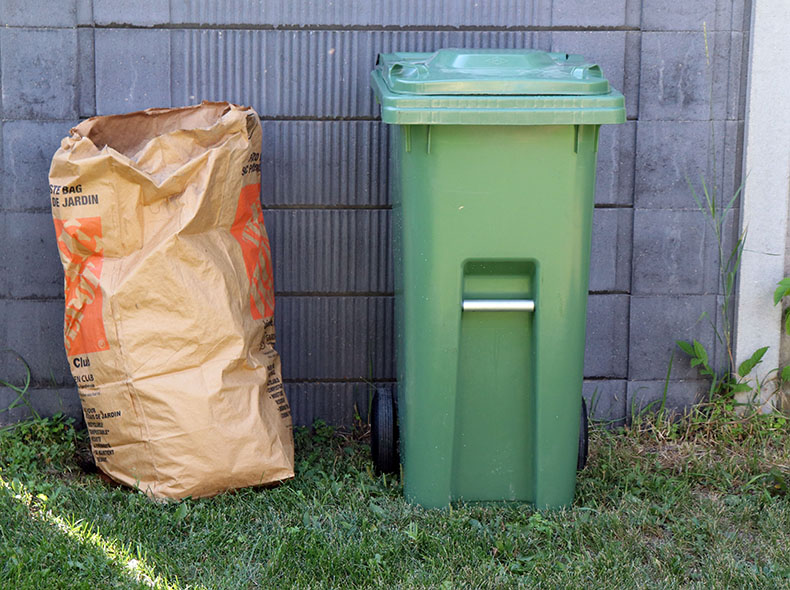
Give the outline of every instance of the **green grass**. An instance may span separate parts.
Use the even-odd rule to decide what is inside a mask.
[[[617,432],[592,431],[590,465],[580,474],[576,503],[566,511],[537,512],[526,506],[458,506],[446,511],[420,509],[404,503],[398,479],[373,476],[366,445],[353,435],[339,436],[326,427],[297,432],[297,478],[291,482],[270,490],[244,490],[214,498],[162,504],[153,502],[140,493],[112,486],[77,467],[86,444],[63,419],[40,419],[0,433],[0,588],[29,589],[86,588],[381,588],[790,588],[790,503],[785,480],[790,464],[787,422],[777,417],[742,419],[719,415],[715,429],[709,417],[695,422],[648,424]]]

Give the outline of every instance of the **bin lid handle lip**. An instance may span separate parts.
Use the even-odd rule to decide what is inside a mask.
[[[404,73],[411,75],[419,79],[425,79],[429,74],[429,61],[396,61],[394,62],[389,62],[387,66],[386,79],[388,85],[391,89],[395,83],[394,76],[404,77]]]

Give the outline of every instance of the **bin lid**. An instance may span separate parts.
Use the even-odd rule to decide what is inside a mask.
[[[591,95],[605,94],[610,91],[608,80],[604,78],[600,67],[580,55],[563,53],[552,53],[535,50],[469,49],[441,49],[432,54],[402,53],[380,54],[378,65],[388,87],[394,92],[403,94],[444,95]]]
[[[580,55],[525,49],[441,49],[433,53],[400,52],[380,54],[372,74],[372,87],[382,108],[382,119],[385,123],[404,124],[543,125],[620,123],[625,121],[624,97],[621,93],[612,88],[598,65]]]

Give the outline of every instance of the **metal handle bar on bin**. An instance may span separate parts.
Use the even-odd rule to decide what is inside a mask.
[[[520,311],[535,312],[535,301],[531,299],[481,299],[477,300],[462,300],[462,311]]]

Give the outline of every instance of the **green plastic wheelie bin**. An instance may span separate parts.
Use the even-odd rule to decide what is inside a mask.
[[[443,507],[452,502],[524,501],[541,508],[566,506],[573,501],[577,469],[586,453],[586,416],[581,398],[591,230],[599,125],[625,122],[624,96],[610,87],[599,66],[578,55],[530,50],[442,49],[434,53],[394,53],[380,54],[371,78],[384,123],[390,124],[390,190],[392,204],[398,399],[383,389],[374,396],[372,444],[376,468],[385,471],[397,468],[398,443],[406,500],[427,507]]]

